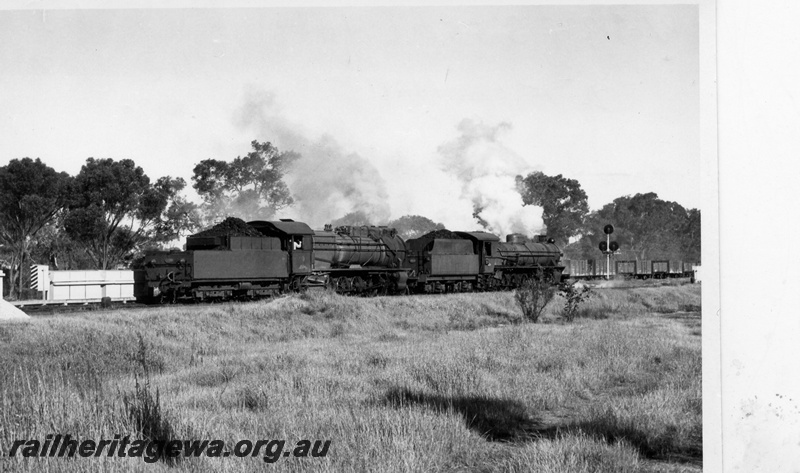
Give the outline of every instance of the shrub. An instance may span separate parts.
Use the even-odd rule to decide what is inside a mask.
[[[593,294],[589,286],[582,286],[579,290],[575,283],[571,283],[564,281],[559,286],[559,294],[563,296],[565,300],[565,304],[561,316],[569,322],[572,322],[578,313],[579,307],[582,303],[590,298]]]
[[[158,389],[153,393],[148,377],[145,377],[144,383],[140,383],[137,376],[135,384],[135,390],[131,395],[125,394],[123,398],[124,407],[134,429],[142,440],[164,445],[168,442],[177,438],[175,431],[170,420],[162,408],[160,397]],[[159,449],[155,457],[164,461],[169,464],[175,463],[176,457],[166,456],[163,451]]]
[[[148,346],[141,334],[137,334],[138,338],[138,348],[131,361],[142,368],[144,380],[140,383],[138,375],[135,375],[135,388],[133,393],[123,395],[123,403],[125,411],[133,427],[142,440],[158,443],[165,446],[167,442],[177,438],[172,423],[162,407],[159,391],[156,387],[154,394],[150,381],[151,356],[148,350]],[[177,461],[175,457],[165,456],[163,450],[159,450],[154,458],[162,460],[171,465]]]
[[[553,284],[545,279],[530,278],[524,281],[520,287],[516,289],[514,296],[517,303],[521,308],[524,320],[530,321],[536,323],[547,305],[553,298],[557,289]]]

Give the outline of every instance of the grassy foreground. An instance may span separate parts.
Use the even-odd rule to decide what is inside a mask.
[[[232,444],[239,440],[286,439],[288,446],[303,438],[333,440],[326,458],[281,458],[272,464],[256,458],[194,458],[148,464],[140,458],[0,458],[0,469],[71,471],[254,471],[530,471],[553,472],[699,470],[702,460],[700,287],[696,285],[598,290],[572,325],[557,322],[562,301],[554,300],[539,325],[516,324],[520,314],[510,293],[374,298],[347,298],[324,292],[284,297],[269,301],[201,306],[174,306],[145,311],[93,313],[0,326],[0,450],[6,455],[15,439],[44,439],[49,433],[96,439],[128,435],[132,438],[221,439]]]

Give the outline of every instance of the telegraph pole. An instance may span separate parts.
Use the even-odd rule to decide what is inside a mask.
[[[606,255],[607,264],[606,265],[606,280],[610,280],[610,255],[615,252],[619,249],[619,245],[616,241],[612,242],[610,240],[610,236],[614,231],[614,227],[610,224],[604,225],[604,232],[606,235],[606,241],[599,244],[599,248],[602,253]]]

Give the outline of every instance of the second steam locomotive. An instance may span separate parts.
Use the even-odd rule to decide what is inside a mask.
[[[515,288],[532,278],[559,282],[564,268],[560,261],[562,253],[552,240],[542,235],[531,241],[518,234],[508,235],[505,243],[492,233],[435,231],[421,237],[404,241],[393,228],[377,226],[344,226],[316,231],[304,223],[290,220],[243,222],[237,219],[228,219],[216,227],[187,238],[185,251],[174,252],[156,251],[148,252],[136,273],[136,298],[147,301],[210,300],[267,296],[310,287],[327,287],[343,294],[380,294],[479,291]]]

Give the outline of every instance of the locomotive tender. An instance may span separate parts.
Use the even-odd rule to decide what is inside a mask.
[[[531,277],[559,282],[565,267],[560,264],[561,250],[543,235],[532,242],[519,235],[509,235],[506,242],[487,232],[457,232],[439,231],[406,241],[399,237],[395,229],[377,226],[345,226],[315,231],[304,223],[288,220],[247,222],[245,232],[210,234],[203,232],[187,238],[185,252],[153,251],[146,253],[140,268],[135,271],[135,297],[146,302],[174,302],[180,300],[217,300],[266,296],[313,287],[327,287],[343,294],[383,294],[496,290],[518,287]]]

